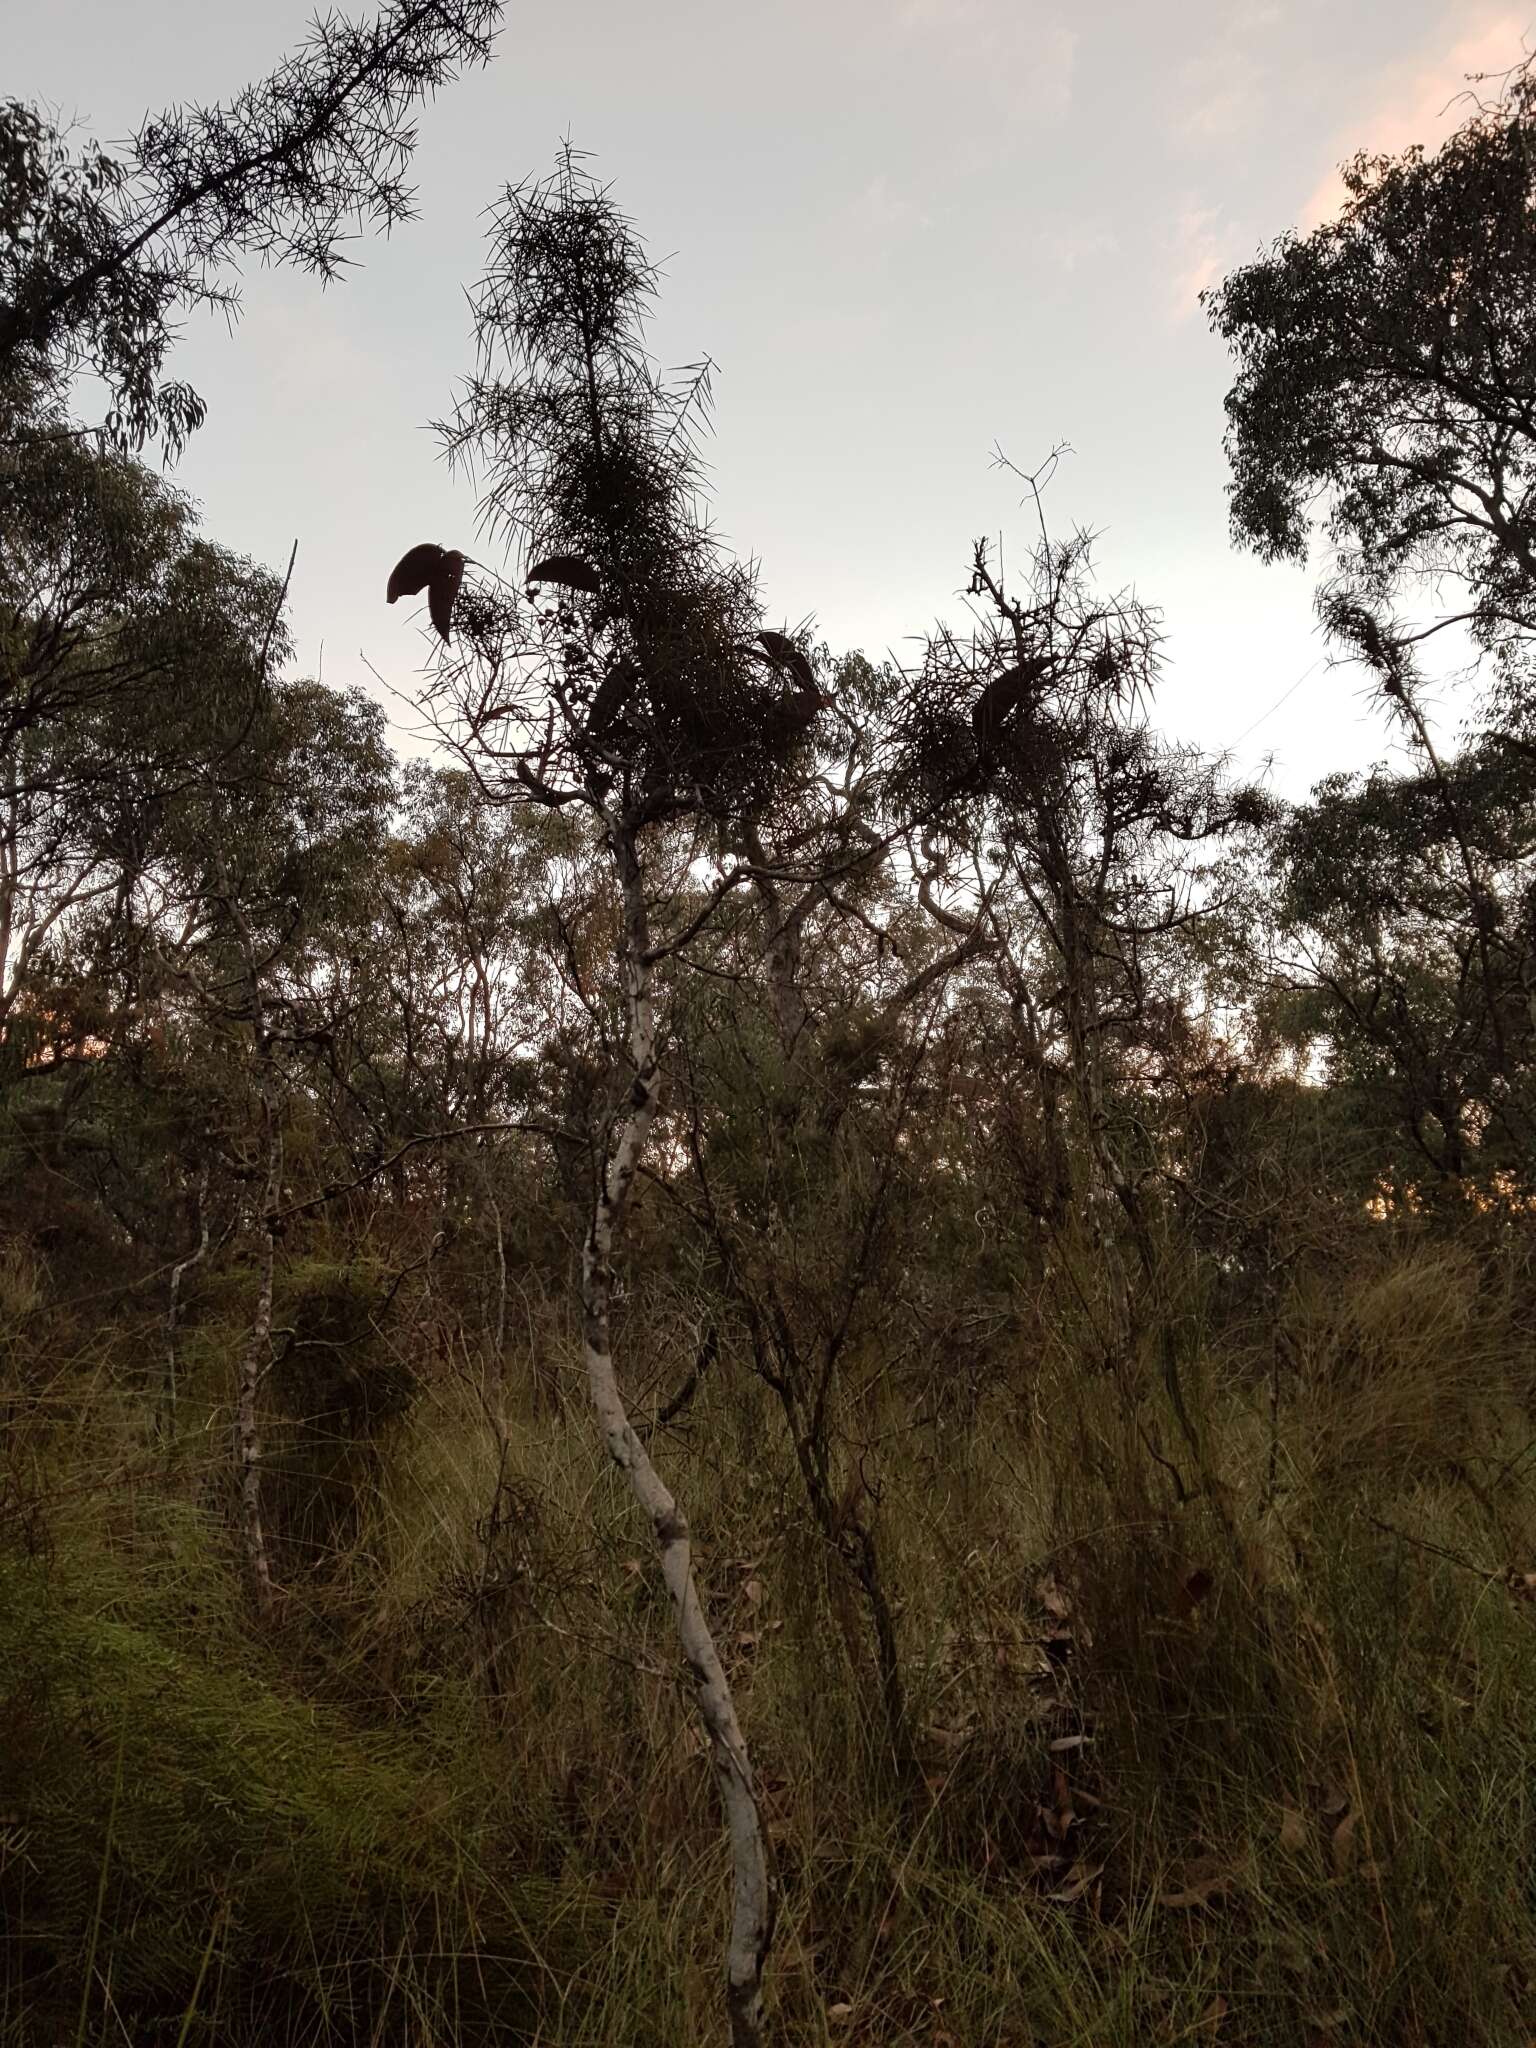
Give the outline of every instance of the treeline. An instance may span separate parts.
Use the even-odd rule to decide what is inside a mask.
[[[655,278],[636,232],[572,151],[495,211],[473,304],[477,352],[442,442],[476,479],[501,569],[403,532],[389,597],[428,597],[430,759],[397,761],[371,700],[290,676],[285,579],[220,549],[145,452],[181,446],[203,406],[169,371],[176,319],[254,252],[332,273],[345,229],[406,218],[412,105],[490,50],[496,6],[398,3],[361,28],[335,23],[227,108],[175,110],[115,154],[70,145],[33,109],[0,107],[0,1267],[7,1442],[0,1470],[0,1874],[6,2038],[658,2040],[1517,2042],[1536,2024],[1525,1723],[1536,1666],[1529,1625],[1536,773],[1532,92],[1522,70],[1436,154],[1356,162],[1339,220],[1279,244],[1208,298],[1237,364],[1229,406],[1235,538],[1269,556],[1320,555],[1319,623],[1351,684],[1371,688],[1407,765],[1329,779],[1292,807],[1158,732],[1159,616],[1048,523],[1009,578],[985,542],[962,552],[969,608],[903,672],[773,625],[705,516],[706,373],[663,377],[644,342]],[[1456,739],[1444,735],[1442,635],[1463,660]],[[102,423],[75,414],[86,372],[111,393]]]

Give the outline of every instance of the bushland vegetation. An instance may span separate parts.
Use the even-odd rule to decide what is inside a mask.
[[[966,625],[936,625],[905,670],[765,620],[751,570],[714,539],[702,485],[709,370],[663,377],[645,346],[654,277],[638,233],[572,150],[492,214],[470,367],[441,439],[478,494],[481,561],[403,529],[390,597],[428,595],[419,704],[436,746],[402,762],[372,700],[292,674],[283,577],[221,549],[154,461],[198,428],[202,401],[172,374],[176,321],[254,253],[332,273],[342,232],[408,219],[412,106],[489,53],[499,9],[480,0],[398,0],[364,27],[331,26],[231,105],[161,116],[121,151],[71,143],[32,108],[0,107],[0,2030],[5,2043],[930,2043],[930,2048],[1527,2043],[1536,2035],[1536,1380],[1536,873],[1536,271],[1530,75],[1512,73],[1437,154],[1357,161],[1339,219],[1233,273],[1206,308],[1233,351],[1229,444],[1237,541],[1317,562],[1319,625],[1349,684],[1374,692],[1394,758],[1288,804],[1158,730],[1159,615],[1098,577],[1091,536],[1052,530],[1048,473],[1030,475],[1015,567],[957,537]]]

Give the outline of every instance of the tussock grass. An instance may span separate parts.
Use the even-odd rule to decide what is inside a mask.
[[[1266,1358],[1203,1327],[1185,1367],[1205,1426],[1204,1482],[1173,1487],[1176,1437],[1153,1380],[1088,1366],[1065,1321],[956,1409],[852,1368],[839,1429],[861,1471],[895,1602],[917,1754],[906,1775],[890,1770],[859,1593],[812,1526],[768,1395],[729,1357],[658,1450],[694,1521],[703,1582],[759,1762],[782,1902],[770,2005],[783,2042],[1141,2048],[1141,2043],[1521,2045],[1536,2033],[1531,1736],[1536,1690],[1532,1467],[1517,1325],[1478,1261],[1425,1243],[1288,1292]],[[51,1373],[13,1340],[11,1457],[0,1568],[0,2041],[680,2043],[716,2039],[726,1870],[715,1795],[644,1538],[588,1427],[552,1323],[531,1324],[508,1359],[503,1402],[470,1345],[417,1372],[414,1396],[324,1461],[315,1449],[344,1427],[272,1390],[268,1445],[283,1603],[265,1637],[247,1612],[228,1528],[226,1406],[238,1322],[206,1309],[187,1343],[172,1441],[149,1429],[141,1342],[93,1343]],[[637,1309],[626,1340],[643,1357],[648,1333]],[[7,1290],[47,1286],[18,1265]],[[335,1496],[316,1520],[316,1472]]]

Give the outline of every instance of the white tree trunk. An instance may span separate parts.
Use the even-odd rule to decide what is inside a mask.
[[[610,1312],[614,1249],[645,1143],[656,1113],[660,1087],[645,897],[632,837],[624,826],[615,826],[611,839],[620,870],[625,912],[625,979],[633,1079],[628,1106],[618,1120],[604,1176],[597,1190],[583,1256],[584,1340],[589,1389],[609,1454],[626,1478],[652,1526],[722,1795],[733,1859],[734,1890],[732,1927],[727,1959],[727,2005],[733,2048],[757,2048],[762,2038],[762,1975],[773,1931],[773,1904],[753,1771],[724,1669],[704,1613],[692,1570],[690,1533],[684,1513],[656,1470],[628,1417],[612,1357]]]
[[[192,1253],[172,1267],[165,1327],[165,1363],[157,1428],[162,1437],[169,1436],[174,1423],[177,1394],[179,1327],[182,1285],[185,1275],[202,1261],[208,1252],[210,1235],[207,1207],[210,1175],[206,1164],[200,1175],[196,1214],[200,1240]]]
[[[270,1352],[275,1263],[276,1214],[281,1200],[282,1141],[279,1108],[270,1076],[263,1075],[261,1091],[265,1171],[261,1203],[257,1305],[240,1366],[236,1396],[235,1447],[240,1490],[240,1532],[257,1609],[264,1618],[273,1606],[274,1589],[261,1503],[261,1445],[257,1400]]]

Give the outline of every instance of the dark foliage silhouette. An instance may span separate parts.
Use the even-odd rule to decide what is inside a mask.
[[[501,14],[500,0],[395,0],[376,16],[355,24],[334,13],[317,20],[306,43],[267,77],[219,106],[175,106],[149,119],[119,152],[91,142],[73,147],[46,116],[14,101],[0,102],[0,394],[14,377],[62,386],[86,370],[103,380],[112,400],[103,428],[116,446],[134,449],[156,439],[174,454],[203,418],[203,403],[189,385],[163,376],[180,320],[194,307],[239,311],[234,274],[242,258],[297,265],[329,281],[344,273],[347,239],[368,227],[385,233],[413,215],[413,197],[404,177],[417,140],[412,110],[464,69],[487,61]]]
[[[412,548],[397,562],[388,579],[387,602],[392,605],[402,596],[415,596],[427,590],[430,621],[445,645],[450,641],[453,611],[463,576],[466,558],[461,551],[445,549],[437,543],[422,543]]]

